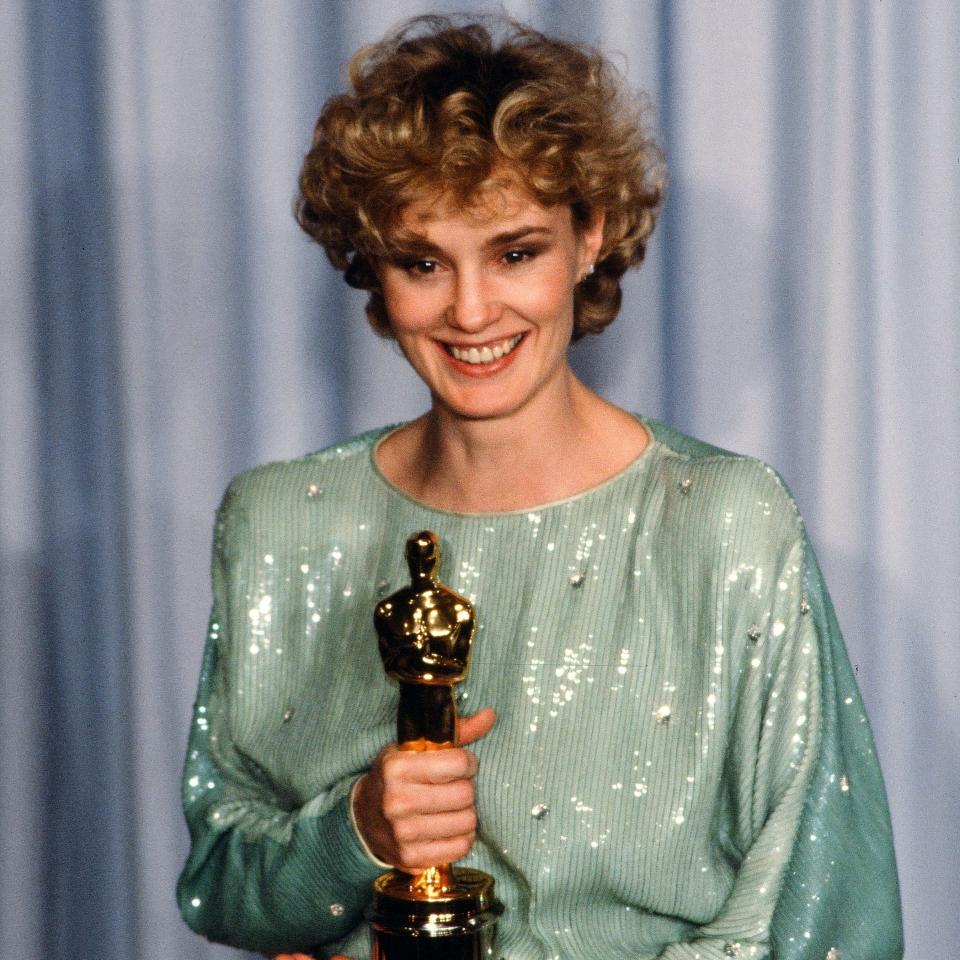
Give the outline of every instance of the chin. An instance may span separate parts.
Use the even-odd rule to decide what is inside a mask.
[[[524,408],[532,397],[527,395],[520,396],[492,386],[488,388],[478,389],[468,393],[434,394],[434,404],[451,414],[462,419],[478,421],[502,419],[518,412]]]
[[[481,421],[501,419],[508,416],[517,410],[518,406],[501,403],[466,403],[448,402],[441,398],[437,400],[436,405],[451,415],[464,420]]]

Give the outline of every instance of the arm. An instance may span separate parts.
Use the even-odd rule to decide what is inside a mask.
[[[806,957],[826,957],[832,948],[842,960],[897,960],[904,954],[898,883],[890,821],[883,782],[870,729],[832,605],[811,547],[805,553],[804,588],[819,641],[823,708],[821,745],[793,851],[772,922],[771,939],[776,960],[799,960]]]
[[[721,912],[690,941],[671,945],[661,954],[663,960],[705,960],[735,957],[817,960],[893,960],[902,956],[899,899],[886,802],[869,728],[830,602],[809,544],[803,536],[778,576],[789,588],[780,592],[770,621],[786,625],[775,665],[763,665],[774,680],[762,697],[757,751],[751,751],[748,727],[739,729],[735,754],[727,772],[739,795],[729,800],[736,826],[728,848],[739,866],[733,889]]]
[[[768,958],[770,921],[795,836],[817,753],[820,733],[820,687],[816,638],[807,615],[800,613],[800,570],[802,546],[799,542],[790,549],[771,583],[773,598],[766,617],[753,610],[746,625],[734,620],[745,633],[752,619],[760,629],[756,641],[747,643],[741,663],[736,708],[723,770],[721,809],[717,831],[721,853],[734,869],[734,884],[721,910],[711,921],[700,926],[691,940],[670,945],[661,953],[662,960],[717,960],[735,957]],[[789,589],[777,590],[775,584],[786,584]]]
[[[192,929],[214,940],[265,953],[303,950],[342,938],[356,925],[369,898],[370,883],[381,870],[364,854],[351,825],[348,806],[354,778],[331,784],[325,792],[298,807],[272,789],[269,780],[236,749],[231,736],[221,655],[231,642],[229,609],[231,540],[243,527],[224,505],[218,518],[213,567],[214,606],[195,708],[183,781],[183,800],[191,838],[191,851],[176,888],[181,912]]]

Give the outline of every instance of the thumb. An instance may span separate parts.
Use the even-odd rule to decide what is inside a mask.
[[[459,719],[458,727],[459,745],[465,746],[478,740],[487,734],[492,728],[496,720],[496,714],[492,708],[486,707],[469,717]]]

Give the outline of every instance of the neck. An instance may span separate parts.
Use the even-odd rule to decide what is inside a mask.
[[[416,499],[434,507],[464,512],[498,512],[526,508],[568,497],[605,480],[639,455],[646,443],[646,432],[633,418],[604,401],[578,381],[569,370],[555,389],[505,416],[486,419],[467,419],[436,403],[427,414],[393,434],[378,450],[378,463],[389,480]]]

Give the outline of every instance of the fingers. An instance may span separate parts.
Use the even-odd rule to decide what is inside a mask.
[[[426,844],[405,846],[400,850],[404,856],[393,865],[399,870],[414,875],[421,873],[434,866],[454,863],[467,855],[472,847],[475,836],[471,835],[444,840],[432,841]]]
[[[458,725],[458,733],[461,746],[475,742],[487,734],[493,726],[496,720],[495,711],[491,708],[484,708],[469,717],[460,718]]]
[[[402,869],[407,869],[451,861],[465,856],[474,841],[476,826],[474,775],[477,769],[477,760],[469,752],[458,748],[424,754],[408,753],[394,749],[384,752],[358,786],[355,809],[357,823],[369,847],[380,858]]]
[[[388,748],[382,755],[382,766],[385,780],[389,783],[397,784],[404,783],[423,785],[433,784],[438,785],[473,777],[477,773],[478,765],[477,758],[469,751],[459,748],[450,748],[434,751],[410,751]]]
[[[477,827],[474,780],[478,767],[478,760],[471,751],[460,747],[421,752],[402,750],[391,744],[379,754],[369,772],[360,779],[354,795],[354,816],[361,834],[368,847],[379,858],[411,873],[434,864],[451,862],[467,855],[474,841]],[[490,731],[496,719],[494,712],[487,708],[461,722],[461,739],[466,743],[475,742]]]
[[[459,758],[451,756],[432,770],[413,763],[384,763],[385,784],[382,805],[383,816],[389,826],[391,842],[395,855],[391,862],[405,870],[454,861],[466,855],[473,843],[476,829],[475,794],[473,778],[477,768],[476,760],[467,751],[443,751],[462,754]]]
[[[476,828],[476,816],[472,808],[443,814],[414,815],[396,821],[394,827],[394,836],[406,851],[425,847],[433,843],[449,845],[461,838],[472,841]],[[413,859],[417,862],[429,862],[408,853],[407,859]]]
[[[385,781],[382,803],[383,813],[388,820],[395,821],[419,814],[427,815],[444,814],[473,808],[475,789],[472,775],[436,783],[394,775],[390,769],[385,768]],[[470,768],[475,769],[475,765],[471,763]]]

